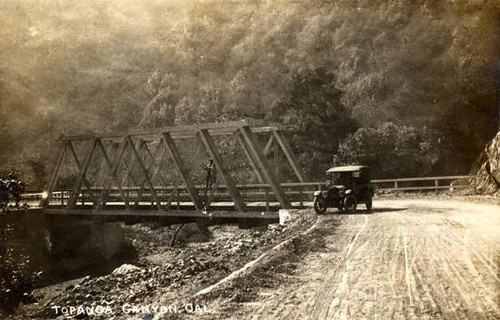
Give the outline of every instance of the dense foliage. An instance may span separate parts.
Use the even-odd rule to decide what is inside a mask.
[[[18,178],[15,172],[11,171],[10,173],[6,174],[0,173],[0,213],[1,213],[12,208],[20,209],[21,205],[26,208],[26,204],[21,204],[21,194],[25,191],[26,187],[26,183]]]
[[[372,168],[374,176],[380,176],[390,178],[415,176],[424,175],[431,175],[433,167],[440,158],[440,141],[432,141],[433,134],[432,133],[406,126],[398,126],[391,123],[384,123],[375,128],[361,128],[353,134],[346,138],[339,146],[338,152],[334,157],[334,164],[363,164],[368,165]]]
[[[368,161],[381,177],[401,175],[466,173],[482,147],[496,133],[495,67],[498,3],[493,1],[379,0],[307,0],[285,1],[248,0],[80,1],[59,2],[32,0],[8,0],[1,3],[0,84],[0,163],[21,169],[34,188],[43,186],[53,162],[54,150],[59,146],[54,140],[62,133],[105,132],[252,117],[281,121],[290,127],[290,139],[302,164],[312,177],[320,175],[323,169],[331,165],[334,156],[337,163]],[[408,160],[410,167],[402,171],[400,164]]]

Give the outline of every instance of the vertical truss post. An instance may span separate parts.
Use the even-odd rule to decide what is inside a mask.
[[[238,140],[240,144],[243,149],[246,156],[259,183],[264,183],[264,180],[260,172],[255,164],[255,160],[252,157],[250,151],[249,151],[247,146],[244,141],[244,139],[239,131],[236,134]]]
[[[273,163],[274,175],[276,180],[279,184],[280,178],[280,167],[279,150],[279,146],[277,141],[275,140],[273,144],[273,155],[274,165]]]
[[[163,139],[166,147],[174,164],[179,172],[184,183],[196,209],[201,210],[203,206],[202,202],[199,196],[195,186],[190,176],[190,172],[185,166],[182,159],[180,154],[169,132],[163,132]]]
[[[287,209],[291,208],[291,204],[287,198],[285,193],[278,182],[274,178],[262,151],[258,147],[256,140],[249,126],[241,126],[240,130],[243,136],[257,163],[261,170],[264,177],[270,185],[282,207],[282,208]]]
[[[151,191],[151,196],[152,194],[153,199],[156,203],[158,210],[161,210],[161,204],[155,191],[154,186],[150,179],[147,171],[141,159],[139,154],[132,141],[129,135],[127,138],[128,140],[133,153],[140,167],[143,172]]]
[[[147,176],[145,176],[141,184],[139,184],[132,173],[133,169],[133,167],[131,167],[129,173],[129,175],[132,179],[132,181],[137,188],[138,186],[137,193],[137,197],[134,203],[134,207],[138,207],[141,198],[146,188],[145,186],[147,182]],[[139,141],[138,146],[139,147],[139,151],[143,151],[143,146],[142,142],[144,141]],[[145,172],[149,172],[150,167],[149,169],[148,167]],[[155,177],[151,178],[151,182],[153,182],[154,178]]]
[[[166,210],[169,210],[171,208],[172,204],[173,201],[177,191],[178,185],[177,181],[176,181],[173,187],[169,196],[168,197],[166,206]]]
[[[242,212],[246,211],[246,206],[241,195],[237,189],[234,181],[231,177],[229,172],[224,165],[221,157],[217,151],[214,143],[207,129],[198,129],[198,136],[203,143],[207,151],[210,156],[214,161],[217,167],[219,173],[220,173],[228,191],[233,200],[238,211]]]
[[[46,198],[41,200],[40,205],[40,207],[45,208],[47,208],[49,204],[52,197],[52,195],[53,189],[57,181],[57,180],[62,162],[67,151],[67,146],[68,142],[65,142],[59,154],[54,171],[53,172],[46,189],[47,194]],[[63,194],[61,194],[61,197],[63,197]]]
[[[288,160],[295,174],[299,180],[301,182],[305,182],[305,177],[301,171],[298,165],[298,161],[286,139],[283,137],[281,133],[276,130],[273,130],[273,134]]]

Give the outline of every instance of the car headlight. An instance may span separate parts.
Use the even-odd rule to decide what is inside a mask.
[[[328,191],[324,190],[326,191],[322,191],[322,193],[321,193],[323,197],[327,197],[328,195]]]
[[[339,190],[339,195],[340,197],[344,197],[345,195],[345,190]]]

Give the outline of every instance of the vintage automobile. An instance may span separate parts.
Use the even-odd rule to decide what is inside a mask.
[[[324,214],[329,207],[334,207],[342,212],[351,213],[355,212],[358,204],[365,203],[367,211],[372,209],[372,200],[374,193],[374,187],[370,184],[369,168],[366,166],[358,165],[356,166],[343,166],[330,168],[326,172],[329,178],[326,185],[320,190],[314,192],[314,208],[317,214]]]

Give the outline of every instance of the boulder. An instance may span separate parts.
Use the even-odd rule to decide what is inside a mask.
[[[471,174],[473,176],[472,181],[472,185],[476,193],[481,194],[494,194],[500,190],[500,130],[495,137],[487,144],[484,150],[476,161]]]
[[[115,269],[112,273],[112,274],[117,275],[121,275],[135,271],[140,270],[140,268],[136,266],[129,264],[124,264],[119,267]]]
[[[181,243],[205,242],[210,240],[210,233],[206,227],[199,223],[193,222],[194,223],[189,223],[182,226],[176,237],[176,240]]]
[[[290,212],[290,210],[286,209],[279,209],[279,223],[280,225],[284,225],[288,223],[292,218]]]

